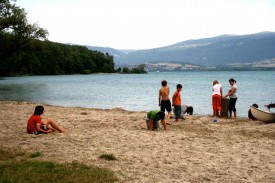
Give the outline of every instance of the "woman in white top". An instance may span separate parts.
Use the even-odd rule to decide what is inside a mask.
[[[213,116],[215,117],[217,113],[218,110],[218,117],[222,116],[221,115],[221,105],[222,89],[222,85],[216,80],[213,81],[212,94],[212,100],[213,112]]]
[[[232,118],[232,110],[234,114],[234,118],[236,121],[236,107],[235,107],[237,99],[237,90],[236,79],[235,81],[232,77],[230,80],[229,78],[230,87],[229,91],[225,96],[225,97],[229,96],[230,97],[229,104],[229,108],[230,118]]]

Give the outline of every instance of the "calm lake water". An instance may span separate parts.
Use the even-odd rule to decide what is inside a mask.
[[[216,79],[223,85],[223,93],[227,93],[229,86],[228,79],[232,77],[237,81],[238,91],[238,100],[236,105],[238,116],[242,117],[246,117],[249,106],[254,103],[257,103],[261,109],[267,109],[263,106],[271,102],[275,103],[275,71],[188,71],[186,72],[158,72],[146,74],[132,74],[128,75],[118,74],[73,75],[53,76],[39,76],[11,77],[1,78],[0,83],[0,100],[28,101],[38,103],[43,103],[61,106],[83,107],[94,108],[109,109],[117,107],[133,111],[146,111],[154,109],[159,109],[158,104],[158,93],[163,79],[167,80],[170,88],[170,99],[172,96],[178,83],[182,84],[183,88],[181,93],[183,103],[194,106],[194,115],[208,115],[212,114],[212,106],[211,102],[212,88],[212,82]]]

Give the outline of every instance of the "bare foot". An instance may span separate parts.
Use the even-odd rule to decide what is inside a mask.
[[[68,129],[62,128],[61,129],[60,133],[64,133],[68,132]]]

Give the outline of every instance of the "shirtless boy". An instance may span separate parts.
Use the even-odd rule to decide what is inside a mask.
[[[169,121],[171,114],[171,103],[169,97],[169,87],[167,86],[167,82],[168,81],[164,80],[162,82],[162,87],[159,91],[159,106],[161,107],[161,111],[165,112],[166,109],[168,113],[167,118]]]

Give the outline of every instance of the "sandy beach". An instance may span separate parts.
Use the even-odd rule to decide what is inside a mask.
[[[243,118],[236,121],[227,119],[220,119],[214,124],[211,116],[186,116],[186,119],[168,126],[168,130],[149,131],[142,128],[145,124],[146,112],[132,112],[119,109],[104,110],[84,108],[64,107],[44,105],[46,113],[42,115],[43,119],[52,118],[61,126],[70,129],[66,134],[55,132],[50,134],[34,135],[26,133],[26,124],[29,117],[33,112],[36,104],[26,102],[0,101],[0,147],[29,152],[42,152],[41,159],[63,163],[75,161],[89,165],[94,165],[111,169],[122,182],[161,182],[165,183],[176,182],[275,182],[275,123],[266,124],[260,121],[251,121]],[[118,159],[114,161],[107,161],[98,157],[103,154],[112,154]]]

